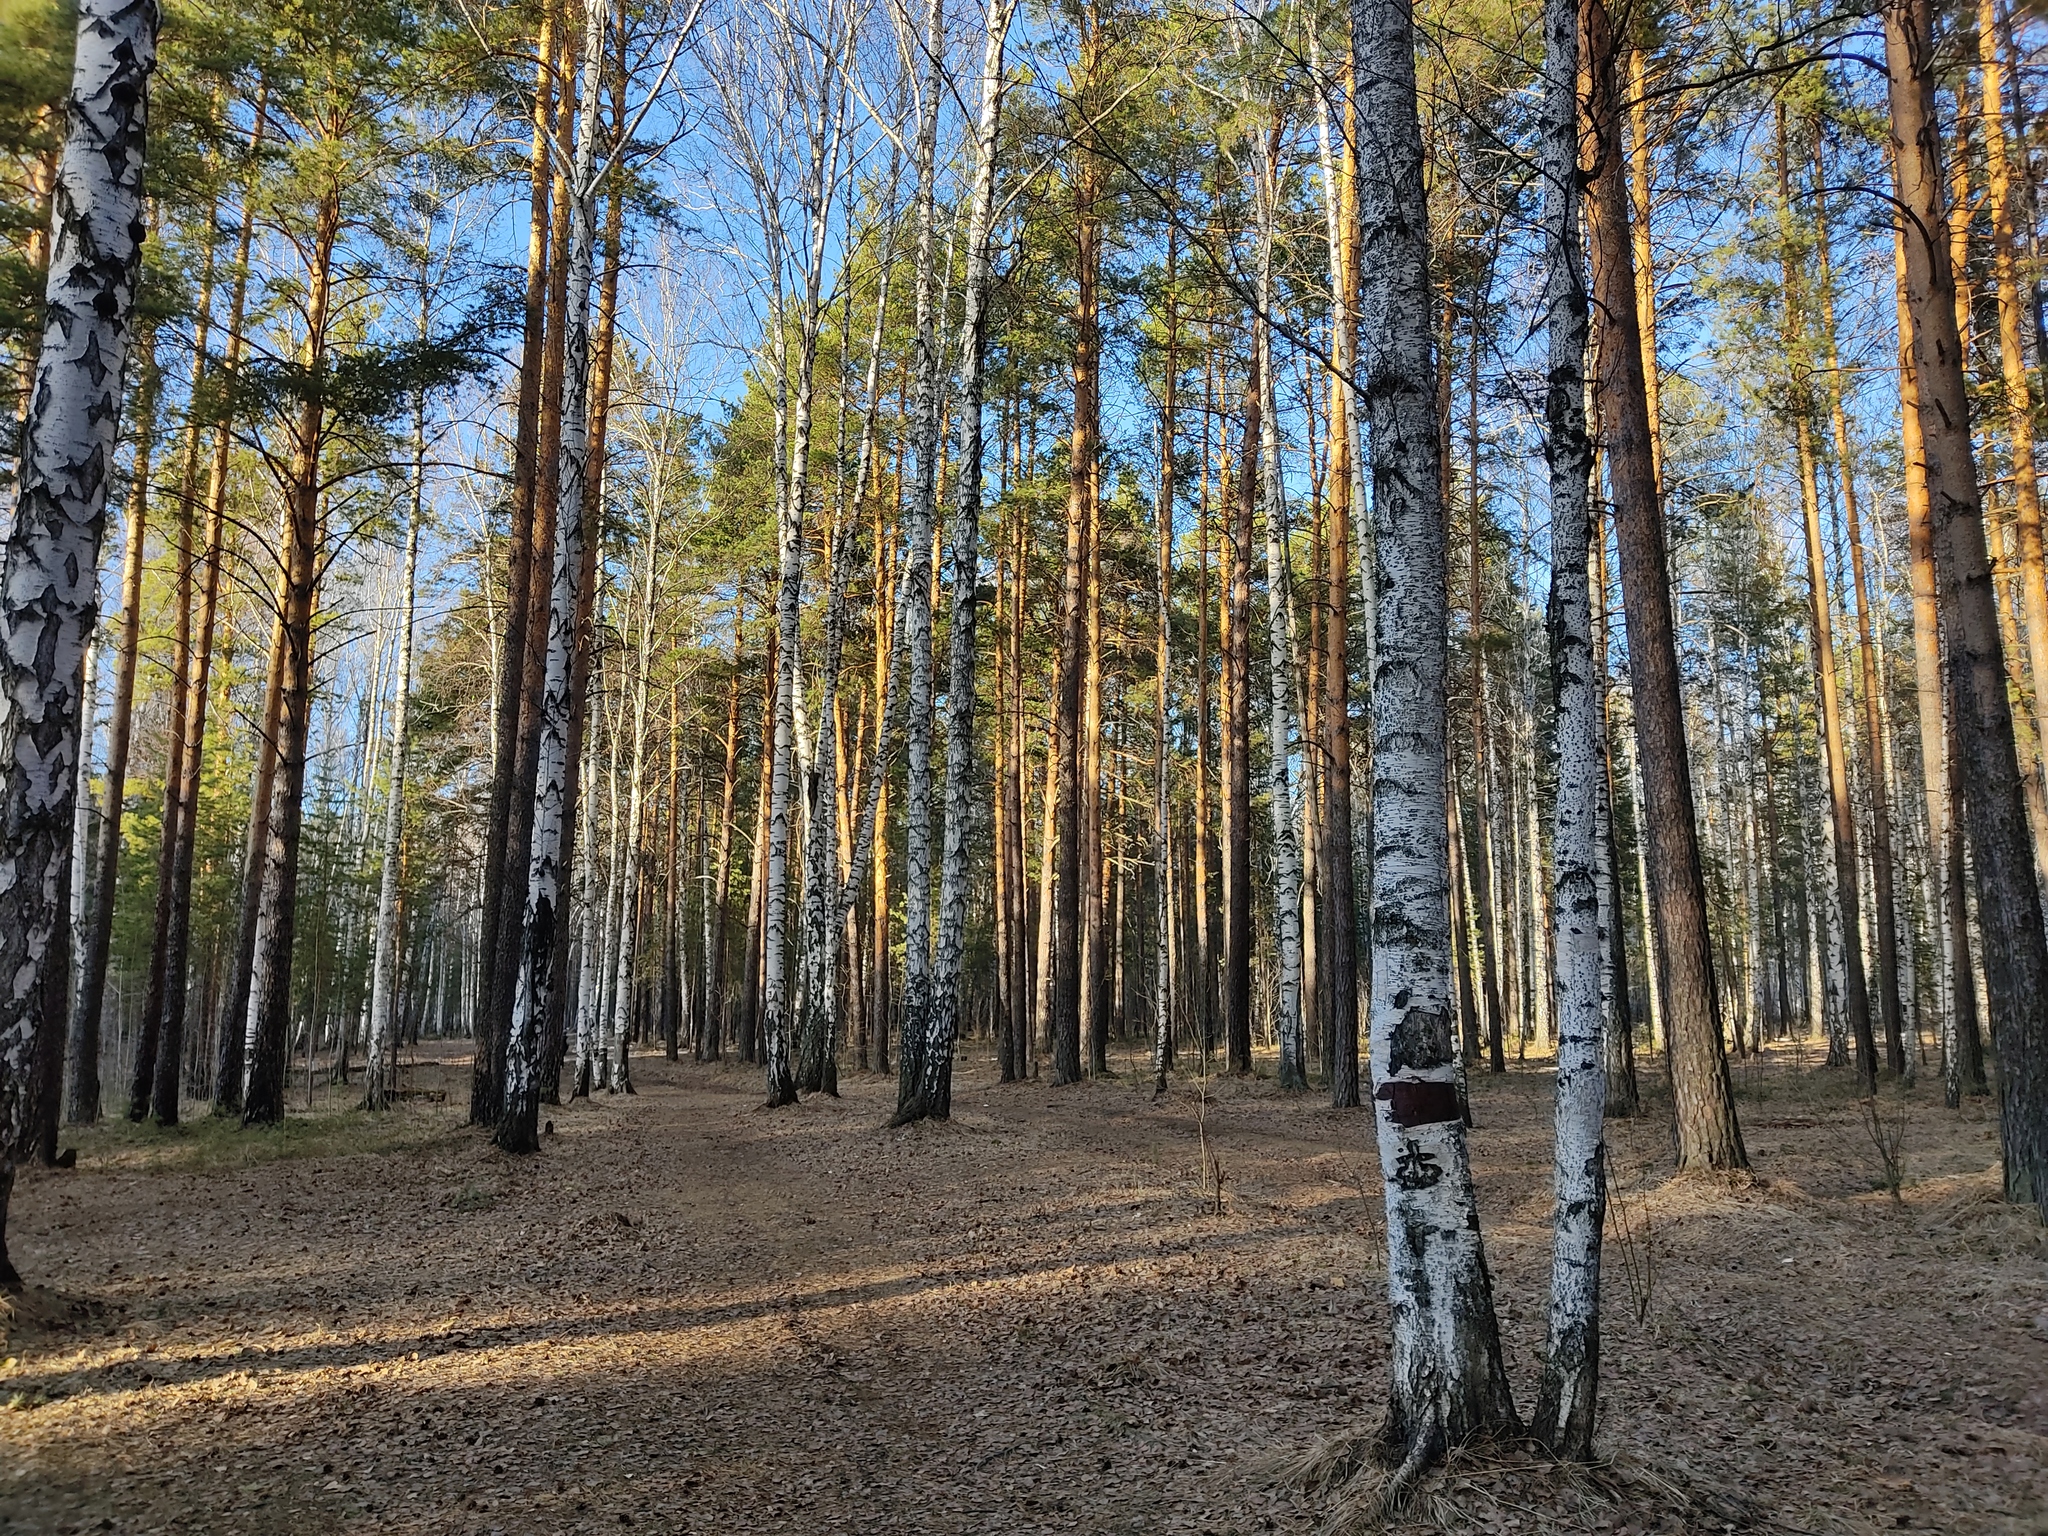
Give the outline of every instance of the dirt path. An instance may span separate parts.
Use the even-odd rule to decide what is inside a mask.
[[[894,1085],[856,1078],[842,1099],[760,1114],[753,1072],[667,1064],[637,1059],[638,1095],[557,1109],[542,1157],[513,1163],[461,1128],[456,1108],[414,1102],[380,1126],[346,1115],[261,1138],[202,1124],[168,1142],[121,1125],[88,1134],[76,1173],[27,1177],[17,1197],[17,1261],[49,1290],[29,1297],[0,1382],[0,1531],[396,1532],[1085,1533],[1311,1531],[1311,1507],[1274,1483],[1273,1457],[1378,1419],[1385,1359],[1377,1178],[1363,1121],[1251,1084],[1221,1084],[1205,1126],[1227,1176],[1222,1214],[1198,1190],[1197,1114],[1187,1093],[1155,1107],[1140,1084],[996,1085],[974,1064],[950,1125],[881,1130]],[[1763,1184],[1742,1190],[1672,1182],[1657,1121],[1615,1127],[1616,1177],[1631,1243],[1609,1242],[1604,1443],[1672,1477],[1730,1491],[1792,1530],[2048,1532],[2048,1268],[2039,1231],[1996,1203],[1986,1106],[1947,1116],[1922,1093],[1904,1127],[1905,1205],[1869,1191],[1876,1159],[1852,1106],[1779,1066],[1744,1082],[1744,1122]],[[1478,1175],[1515,1384],[1533,1393],[1547,1263],[1549,1078],[1529,1070],[1476,1081]],[[1531,1477],[1459,1482],[1456,1517],[1473,1530],[1701,1530],[1698,1518],[1639,1506],[1566,1520]]]

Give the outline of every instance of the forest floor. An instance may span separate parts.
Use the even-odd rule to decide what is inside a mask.
[[[1021,1533],[1313,1532],[1327,1512],[1275,1470],[1318,1438],[1373,1427],[1385,1394],[1382,1222],[1368,1121],[1253,1081],[1184,1082],[1157,1104],[1142,1079],[997,1085],[978,1052],[965,1068],[951,1123],[884,1130],[894,1083],[855,1076],[841,1097],[762,1114],[755,1070],[635,1058],[638,1093],[555,1108],[542,1155],[514,1162],[460,1125],[466,1057],[422,1061],[412,1085],[451,1091],[376,1120],[333,1104],[273,1133],[245,1133],[203,1120],[169,1134],[117,1124],[84,1131],[75,1172],[25,1172],[15,1203],[14,1256],[35,1283],[13,1316],[0,1391],[0,1532],[390,1532]],[[1617,1201],[1607,1248],[1602,1440],[1618,1465],[1596,1478],[1500,1457],[1464,1462],[1411,1507],[1413,1521],[1452,1531],[2048,1531],[2048,1245],[2026,1214],[1998,1204],[1991,1105],[1944,1112],[1933,1085],[1881,1098],[1877,1132],[1901,1147],[1901,1198],[1884,1193],[1877,1144],[1844,1082],[1780,1057],[1736,1069],[1755,1182],[1674,1180],[1662,1107],[1611,1128]],[[1534,1063],[1475,1081],[1475,1164],[1511,1375],[1524,1404],[1534,1395],[1548,1268],[1550,1076]],[[1225,1174],[1221,1207],[1201,1179],[1203,1137]]]

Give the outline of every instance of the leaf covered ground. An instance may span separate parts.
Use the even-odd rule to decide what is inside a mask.
[[[0,1381],[0,1532],[840,1533],[1311,1533],[1333,1506],[1292,1487],[1280,1468],[1318,1441],[1377,1423],[1385,1374],[1382,1230],[1368,1120],[1253,1082],[1187,1080],[1157,1103],[1141,1079],[998,1085],[978,1058],[967,1064],[951,1123],[884,1130],[894,1083],[856,1076],[842,1097],[763,1114],[752,1069],[667,1063],[636,1059],[637,1093],[555,1108],[541,1156],[514,1162],[459,1124],[466,1059],[423,1060],[411,1080],[448,1100],[413,1099],[381,1121],[336,1107],[278,1136],[200,1122],[170,1135],[119,1125],[84,1132],[76,1171],[25,1174],[15,1201],[14,1255],[36,1285],[15,1308]],[[1872,1132],[1843,1083],[1781,1060],[1737,1070],[1756,1183],[1676,1181],[1657,1098],[1642,1121],[1613,1123],[1602,1440],[1614,1467],[1566,1474],[1507,1452],[1460,1459],[1414,1502],[1404,1524],[1452,1531],[2048,1532],[2048,1248],[2037,1225],[1997,1201],[1995,1122],[1985,1100],[1945,1113],[1931,1089],[1886,1093],[1877,1129],[1899,1144],[1905,1184],[1891,1199]],[[1525,1401],[1534,1389],[1548,1262],[1550,1077],[1534,1065],[1475,1082],[1475,1162],[1512,1376]],[[1223,1170],[1222,1208],[1202,1174],[1204,1140]]]

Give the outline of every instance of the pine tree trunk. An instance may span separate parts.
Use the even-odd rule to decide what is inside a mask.
[[[1929,67],[1930,37],[1925,10],[1913,0],[1892,0],[1883,11],[1896,180],[1906,230],[1905,268],[1939,598],[1956,651],[1950,657],[1967,813],[1984,938],[1983,955],[1994,1042],[1998,1050],[2006,1197],[2035,1205],[2048,1220],[2048,952],[2017,755],[1970,429],[1961,347],[1954,323],[1954,279],[1942,241],[1948,231],[1939,185],[1940,150]]]
[[[197,808],[185,799],[187,755],[197,749],[191,736],[193,640],[194,515],[202,425],[196,414],[189,411],[178,501],[169,737],[158,858],[157,899],[149,973],[145,989],[143,1050],[138,1050],[130,1110],[132,1121],[151,1111],[161,1127],[177,1124],[183,1077],[184,957],[172,966],[173,927],[181,928],[175,867],[186,824]],[[208,241],[194,326],[194,359],[190,399],[199,397],[206,382],[213,287],[212,244]],[[218,225],[218,200],[209,203],[208,228]],[[174,970],[179,994],[170,993]]]
[[[2034,448],[2034,407],[2022,336],[2028,318],[2018,282],[2015,222],[2005,119],[2005,69],[1999,48],[1996,0],[1978,0],[1977,13],[1986,190],[1992,226],[1992,263],[1997,302],[1999,351],[2019,557],[2017,583],[2024,612],[2028,670],[2032,683],[2036,751],[2035,784],[2048,772],[2048,575],[2044,575],[2042,516]]]
[[[506,612],[493,701],[493,763],[485,843],[478,956],[486,971],[474,985],[473,1052],[469,1123],[494,1127],[502,1112],[506,1018],[499,1005],[507,990],[499,984],[505,911],[525,872],[511,866],[508,849],[517,784],[515,744],[520,734],[535,548],[540,404],[543,382],[552,209],[549,138],[553,130],[557,44],[553,3],[542,7],[529,165],[529,239],[514,443],[510,533],[506,558]]]
[[[1355,318],[1351,305],[1357,279],[1355,121],[1348,125],[1341,157],[1334,162],[1328,145],[1328,97],[1324,97],[1320,139],[1329,229],[1334,370],[1330,385],[1328,497],[1326,507],[1321,725],[1324,800],[1320,865],[1324,885],[1322,946],[1326,976],[1323,1002],[1332,1106],[1353,1109],[1361,1103],[1358,1065],[1358,960],[1351,767],[1349,652],[1354,415],[1352,389],[1357,353]],[[1343,72],[1349,85],[1349,59]]]
[[[1646,798],[1641,819],[1665,1031],[1670,1042],[1681,1170],[1745,1168],[1747,1164],[1729,1083],[1713,966],[1681,697],[1668,566],[1645,382],[1621,142],[1613,34],[1604,0],[1585,0],[1581,33],[1592,80],[1588,112],[1597,162],[1588,206],[1594,302],[1600,321],[1601,390],[1610,483],[1614,497],[1638,743]]]
[[[1811,633],[1833,841],[1836,907],[1840,915],[1838,960],[1845,980],[1844,1002],[1849,1031],[1855,1043],[1857,1072],[1866,1092],[1874,1090],[1878,1069],[1864,966],[1857,833],[1850,798],[1848,769],[1833,638],[1831,593],[1823,550],[1812,421],[1813,408],[1801,269],[1808,256],[1795,232],[1796,214],[1791,200],[1785,106],[1780,102],[1776,115],[1777,171],[1781,222],[1780,250],[1789,395],[1804,523]]]
[[[327,422],[321,395],[311,391],[300,406],[293,425],[289,483],[284,487],[287,519],[277,655],[279,696],[276,763],[266,828],[244,1051],[242,1106],[244,1124],[274,1124],[284,1119],[294,933],[296,929],[299,852],[313,687],[314,629],[324,518],[322,458]],[[341,215],[340,191],[330,188],[319,211],[308,253],[307,332],[301,359],[305,377],[318,381],[327,371],[328,328]]]
[[[1394,1471],[1388,1501],[1397,1501],[1424,1467],[1456,1445],[1518,1430],[1499,1343],[1459,1101],[1452,1008],[1446,765],[1447,580],[1434,366],[1430,351],[1428,241],[1411,13],[1390,0],[1357,0],[1352,13],[1359,134],[1361,385],[1371,427],[1375,603],[1371,1044],[1376,1126],[1386,1205],[1391,1319],[1390,1401],[1379,1450]]]
[[[75,1066],[67,1118],[74,1124],[93,1124],[101,1114],[100,1066],[103,1002],[117,886],[134,689],[138,657],[151,454],[156,427],[159,385],[154,357],[156,332],[151,327],[140,338],[136,399],[137,425],[125,519],[125,549],[121,590],[122,602],[100,833],[95,851],[97,871],[89,887],[90,910],[85,931],[70,1050]]]

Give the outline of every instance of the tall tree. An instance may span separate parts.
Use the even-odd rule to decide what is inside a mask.
[[[1451,966],[1446,768],[1447,579],[1434,360],[1431,355],[1428,232],[1411,13],[1399,0],[1355,0],[1352,16],[1359,150],[1361,393],[1370,425],[1375,581],[1371,1052],[1376,1128],[1386,1208],[1392,1324],[1389,1410],[1380,1449],[1392,1471],[1390,1502],[1451,1447],[1520,1428],[1506,1378],[1480,1230],[1457,1080]]]
[[[1577,0],[1546,0],[1540,172],[1542,185],[1548,339],[1544,445],[1549,468],[1552,572],[1548,622],[1558,744],[1552,919],[1559,1020],[1556,1089],[1555,1211],[1548,1337],[1532,1432],[1562,1457],[1584,1461],[1592,1458],[1598,1387],[1600,1254],[1606,1195],[1603,1120],[1606,1099],[1602,972],[1607,948],[1599,834],[1605,767],[1602,706],[1592,635],[1590,483],[1594,455],[1585,417],[1584,361],[1589,333],[1579,196],[1579,46]]]
[[[149,78],[155,64],[159,11],[151,1],[79,0],[71,89],[65,105],[65,137],[55,179],[44,326],[23,439],[15,511],[0,572],[0,945],[0,1160],[0,1289],[21,1285],[6,1250],[6,1219],[18,1159],[37,1136],[39,1114],[55,1111],[36,1102],[42,1063],[63,1047],[71,982],[68,937],[70,850],[81,736],[80,682],[84,654],[96,613],[99,560],[146,227],[142,207]]]
[[[1584,0],[1580,31],[1590,82],[1586,109],[1593,164],[1587,208],[1593,305],[1598,318],[1600,399],[1609,483],[1615,510],[1639,762],[1645,795],[1641,821],[1662,1016],[1669,1045],[1682,1171],[1747,1167],[1727,1070],[1681,694],[1667,550],[1645,384],[1621,129],[1623,99],[1616,83],[1616,42],[1605,0]]]
[[[1983,960],[1994,1042],[1998,1052],[2006,1198],[2035,1205],[2048,1221],[2048,949],[2023,794],[1974,455],[1941,187],[1941,159],[1931,66],[1931,34],[1922,0],[1890,0],[1883,13],[1894,168],[1904,232],[1906,290],[1939,599],[1954,652],[1949,656],[1965,803],[1984,940]]]

